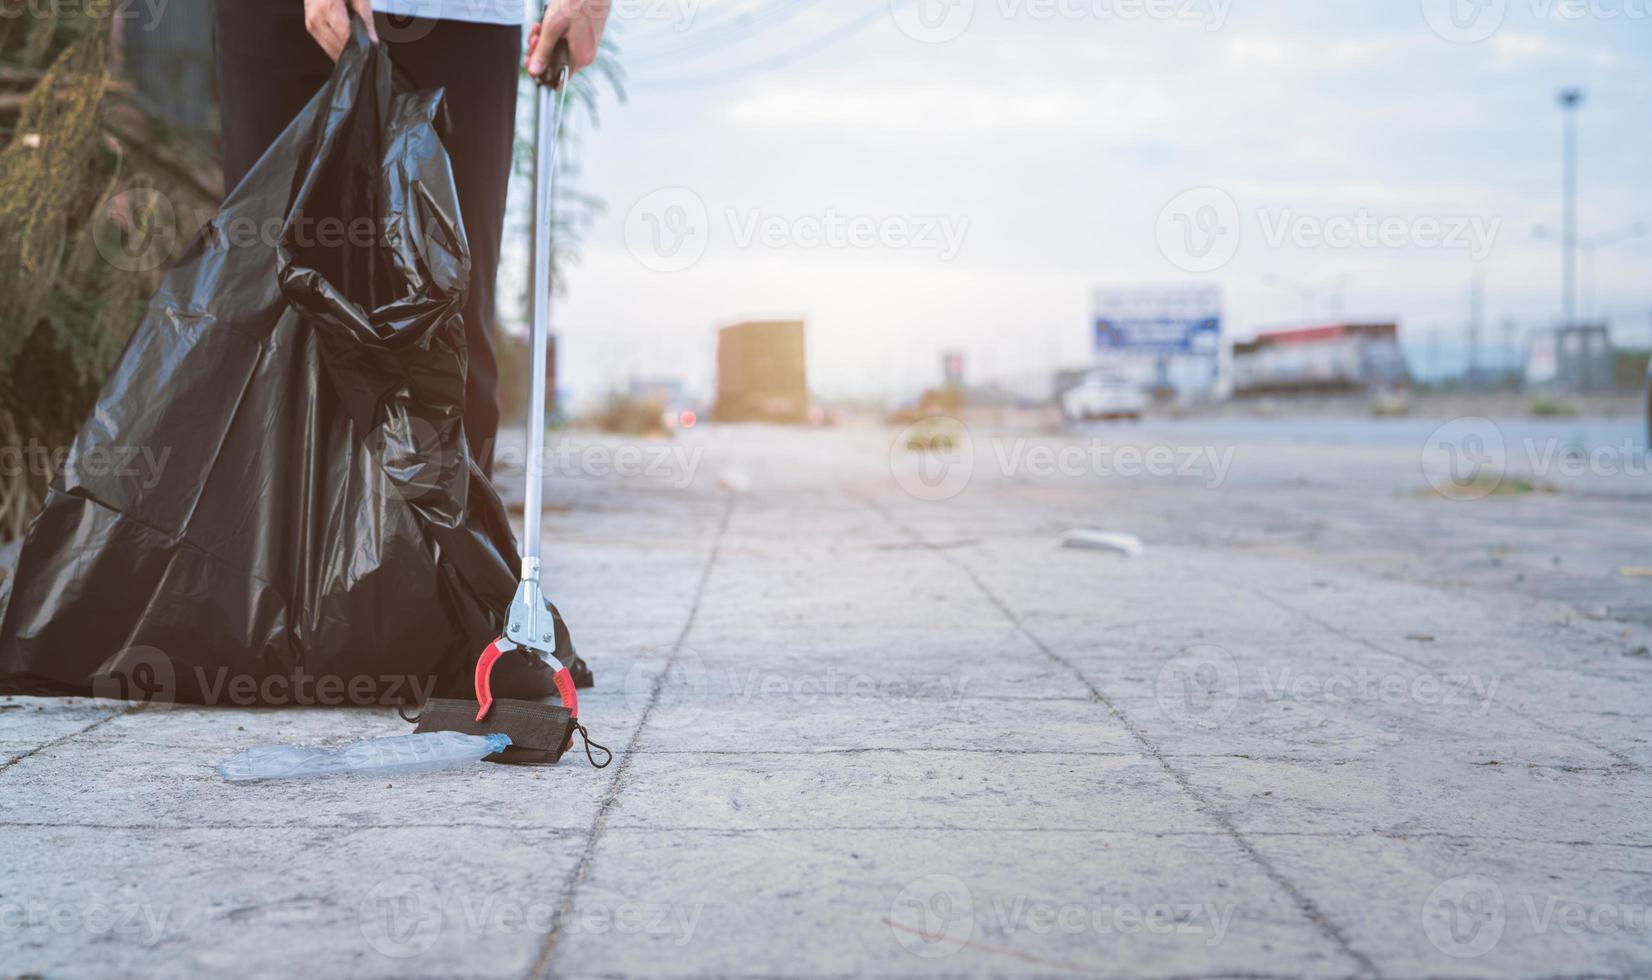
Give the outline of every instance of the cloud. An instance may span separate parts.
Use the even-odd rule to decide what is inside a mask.
[[[1504,31],[1493,37],[1491,43],[1494,49],[1502,59],[1511,61],[1526,60],[1554,56],[1557,52],[1557,47],[1550,39],[1538,34]]]

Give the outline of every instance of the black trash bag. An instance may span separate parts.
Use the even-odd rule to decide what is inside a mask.
[[[501,632],[520,562],[502,502],[470,457],[462,426],[466,362],[460,308],[469,278],[469,253],[441,128],[441,95],[395,85],[388,55],[358,23],[327,85],[281,135],[169,273],[69,453],[23,546],[0,632],[0,690],[38,694],[82,694],[216,704],[412,703],[430,694],[438,677],[448,691],[464,691],[477,654]]]

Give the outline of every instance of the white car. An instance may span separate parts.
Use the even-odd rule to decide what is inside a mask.
[[[1082,382],[1062,394],[1061,405],[1065,416],[1071,420],[1102,419],[1140,419],[1146,407],[1147,397],[1142,385],[1121,374],[1109,372],[1090,372]]]

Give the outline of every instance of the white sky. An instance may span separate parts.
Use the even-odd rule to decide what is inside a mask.
[[[560,385],[584,402],[634,377],[678,377],[709,393],[716,326],[750,316],[803,316],[809,325],[811,385],[823,395],[908,394],[937,380],[942,349],[967,351],[970,379],[1036,375],[1086,358],[1092,288],[1104,283],[1217,281],[1224,287],[1230,336],[1311,320],[1399,318],[1416,368],[1425,371],[1434,334],[1448,363],[1461,345],[1471,277],[1483,274],[1492,337],[1506,316],[1536,328],[1560,312],[1560,249],[1532,229],[1560,224],[1560,86],[1583,85],[1581,233],[1596,234],[1652,218],[1652,12],[1643,0],[777,0],[616,0],[613,34],[629,77],[628,101],[604,100],[600,128],[579,119],[578,188],[605,200],[554,310],[563,353]],[[1185,190],[1216,187],[1238,210],[1237,253],[1208,275],[1185,271],[1160,248],[1162,233],[1181,234],[1167,206]],[[1612,315],[1620,342],[1652,343],[1652,237],[1598,250],[1597,308]],[[1488,248],[1354,245],[1268,240],[1284,217],[1331,229],[1362,214],[1422,235],[1435,223],[1478,222]],[[838,242],[808,247],[796,239],[833,216],[883,230],[882,244]],[[905,246],[897,234],[932,225],[934,247]]]

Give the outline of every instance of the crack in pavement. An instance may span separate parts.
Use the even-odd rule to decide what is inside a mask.
[[[648,699],[631,738],[622,753],[607,793],[599,805],[579,860],[562,889],[563,899],[541,946],[539,954],[527,976],[536,978],[550,976],[549,965],[561,937],[562,925],[572,913],[574,901],[579,888],[587,876],[597,847],[607,826],[608,816],[619,795],[623,781],[629,772],[633,754],[659,701],[662,689],[696,621],[708,582],[719,555],[735,509],[736,498],[731,494],[727,499],[691,601],[688,615],[668,655],[663,669],[653,682]]]
[[[39,753],[62,744],[94,730],[110,721],[136,710],[135,706],[113,711],[82,728],[42,744],[9,759],[0,765],[0,774],[21,762]]]
[[[1346,956],[1358,965],[1363,975],[1381,977],[1382,973],[1370,957],[1354,947],[1342,928],[1293,882],[1273,865],[1237,827],[1230,816],[1194,785],[1189,777],[1170,763],[1170,757],[1078,668],[1026,627],[1020,616],[981,579],[974,569],[950,551],[927,549],[936,557],[963,573],[983,596],[1024,637],[1047,658],[1073,675],[1089,692],[1093,700],[1106,708],[1188,796],[1199,804],[1230,840],[1277,886],[1289,897],[1308,921]],[[915,542],[925,542],[923,536],[907,525],[870,495],[845,488],[850,496],[857,497]]]

